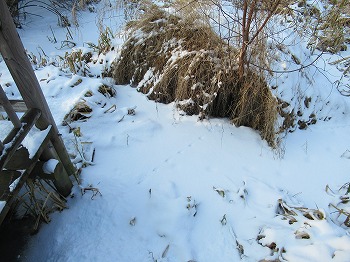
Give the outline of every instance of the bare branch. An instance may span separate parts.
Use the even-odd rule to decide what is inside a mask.
[[[290,73],[294,72],[301,71],[301,70],[311,66],[312,65],[325,53],[323,52],[321,52],[313,61],[306,65],[301,65],[299,68],[291,70],[285,70],[281,71],[277,70],[270,70],[272,69],[262,67],[253,63],[249,63],[252,65],[262,70],[274,73],[282,73],[280,74],[286,73]]]
[[[273,8],[259,28],[251,38],[248,44],[251,44],[254,40],[256,38],[266,25],[267,23],[275,12],[280,4],[281,0],[280,0],[276,2]]]

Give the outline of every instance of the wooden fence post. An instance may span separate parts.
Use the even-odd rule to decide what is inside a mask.
[[[61,138],[59,135],[58,130],[47,103],[33,69],[27,56],[26,52],[18,34],[7,6],[4,0],[0,0],[0,52],[9,70],[28,109],[35,108],[40,109],[42,114],[36,125],[39,129],[44,129],[51,125],[53,126],[54,134],[51,140],[53,146],[68,175],[72,175],[76,171],[74,166],[71,161]],[[48,153],[49,149],[43,153],[49,158],[52,157],[52,153]]]

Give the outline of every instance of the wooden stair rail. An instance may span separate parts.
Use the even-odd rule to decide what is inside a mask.
[[[55,149],[56,153],[50,150],[50,145],[44,150],[43,155],[46,160],[58,157],[62,163],[67,174],[71,175],[75,173],[75,168],[71,161],[61,138],[54,120],[35,74],[28,58],[25,50],[17,32],[8,8],[4,0],[0,0],[0,52],[12,76],[23,99],[28,109],[35,108],[41,110],[41,115],[35,126],[42,130],[45,129],[51,124],[53,131],[51,142]]]
[[[0,52],[7,66],[28,109],[37,109],[42,113],[36,123],[36,127],[43,130],[51,126],[52,134],[41,155],[40,156],[40,161],[47,161],[51,159],[58,159],[63,165],[62,175],[55,177],[55,184],[57,189],[63,196],[67,196],[70,194],[72,186],[69,176],[74,174],[76,170],[70,159],[59,133],[56,125],[47,103],[33,69],[28,58],[25,50],[17,32],[10,13],[4,0],[0,0]],[[2,106],[6,109],[6,105],[2,102]]]
[[[18,180],[16,185],[13,190],[2,196],[0,200],[5,201],[6,201],[6,203],[2,210],[0,212],[0,224],[1,224],[10,210],[12,206],[16,199],[16,197],[24,184],[28,178],[31,174],[32,171],[37,164],[39,160],[40,157],[45,149],[45,148],[49,142],[50,138],[53,134],[53,130],[51,126],[48,127],[48,132],[37,151],[32,158],[25,170],[23,174],[21,174]],[[1,173],[9,170],[4,170],[0,172],[0,175],[5,175]]]

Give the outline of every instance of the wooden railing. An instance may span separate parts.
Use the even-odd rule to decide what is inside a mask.
[[[42,139],[35,152],[34,155],[29,155],[28,149],[21,146],[21,144],[40,117],[41,113],[39,109],[29,109],[19,121],[20,125],[19,127],[14,127],[4,140],[3,145],[4,147],[1,153],[0,160],[0,201],[6,202],[5,203],[0,212],[0,224],[2,223],[15,200],[24,183],[26,182],[29,176],[36,177],[40,173],[33,174],[32,172],[37,164],[40,163],[39,159],[46,146],[47,146],[53,134],[51,126],[48,127],[43,133]]]
[[[40,175],[40,168],[34,168],[37,166],[42,166],[42,162],[54,159],[60,161],[51,177],[56,188],[62,196],[67,196],[71,193],[72,183],[69,176],[74,174],[76,170],[74,166],[71,162],[47,103],[27,56],[25,50],[17,32],[11,16],[4,0],[0,0],[0,52],[12,76],[24,101],[10,101],[0,85],[0,109],[6,111],[8,117],[13,124],[13,128],[3,141],[0,141],[0,201],[7,202],[0,212],[0,225],[9,210],[16,195],[29,176],[33,176]],[[28,132],[35,126],[40,130],[46,134],[32,157],[27,153],[22,144]],[[25,112],[20,120],[17,115],[18,111]],[[14,189],[9,190],[9,186],[16,181],[16,185]],[[34,170],[38,174],[33,174]]]

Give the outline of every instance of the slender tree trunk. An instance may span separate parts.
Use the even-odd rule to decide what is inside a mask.
[[[251,32],[251,28],[253,21],[253,19],[259,11],[257,8],[258,2],[262,0],[244,0],[243,5],[242,26],[242,30],[241,34],[242,40],[241,48],[239,56],[238,65],[238,74],[241,81],[249,64],[249,61],[247,61],[248,49],[252,43],[262,31],[270,19],[277,9],[281,2],[281,0],[276,1],[268,12],[264,20],[262,20],[260,26],[256,27],[258,28],[255,32]]]
[[[243,6],[242,27],[242,44],[239,59],[239,78],[242,79],[244,75],[245,71],[245,68],[247,64],[247,55],[248,47],[250,43],[249,35],[253,17],[256,12],[255,7],[256,9],[257,1],[259,0],[244,0]]]
[[[243,43],[241,49],[239,57],[238,66],[239,64],[238,71],[239,79],[241,80],[243,78],[245,71],[246,62],[247,52],[247,43]]]

